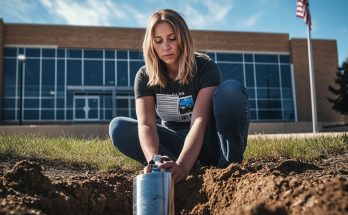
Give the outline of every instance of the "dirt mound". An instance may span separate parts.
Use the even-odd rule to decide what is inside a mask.
[[[246,162],[241,165],[233,164],[223,170],[217,169],[207,169],[202,172],[198,173],[196,179],[190,178],[184,183],[189,183],[176,188],[178,198],[176,199],[178,203],[183,204],[185,209],[176,213],[183,214],[343,214],[348,213],[348,185],[347,174],[339,174],[342,171],[330,169],[325,170],[314,164],[310,164],[292,160],[286,160],[278,164],[274,162],[270,162],[260,165],[261,162]],[[347,169],[347,156],[344,164]]]
[[[210,168],[206,167],[192,171],[192,173],[186,180],[175,185],[175,202],[176,214],[242,214],[246,215],[279,214],[348,214],[348,152],[338,155],[323,157],[314,163],[307,163],[295,160],[282,159],[276,160],[267,159],[246,161],[241,164],[232,164],[224,169]],[[2,167],[0,173],[0,214],[132,214],[132,182],[135,172],[127,172],[120,169],[109,172],[103,172],[84,171],[76,174],[68,170],[51,171],[43,170],[38,163],[27,161],[22,161],[9,168]]]
[[[38,194],[45,196],[47,196],[51,188],[50,180],[41,173],[42,169],[41,166],[36,163],[25,161],[21,161],[14,165],[12,169],[5,174],[3,182],[4,186],[9,188],[29,195]]]
[[[131,177],[127,176],[123,171],[118,171],[110,172],[106,175],[102,174],[91,176],[82,176],[63,178],[58,176],[50,179],[47,176],[43,175],[41,166],[36,163],[25,161],[21,161],[15,165],[0,178],[0,214],[131,214],[132,206],[131,197],[132,199],[131,186]]]

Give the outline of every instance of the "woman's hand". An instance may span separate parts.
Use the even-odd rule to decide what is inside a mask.
[[[143,170],[144,172],[144,174],[150,173],[152,170],[152,166],[150,165],[146,165],[148,166],[145,166]]]
[[[152,165],[150,164],[148,164],[148,165],[144,167],[143,172],[144,170],[144,174],[151,173],[152,169]],[[161,156],[161,160],[162,164],[164,162],[171,161],[171,160],[168,156],[164,155],[165,156]]]
[[[176,183],[186,178],[188,174],[188,173],[185,169],[184,165],[181,163],[176,162],[172,161],[166,161],[158,166],[160,167],[158,168],[163,169],[167,171],[170,171],[175,182]]]

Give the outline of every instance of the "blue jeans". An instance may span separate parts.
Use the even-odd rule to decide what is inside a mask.
[[[201,150],[198,157],[199,162],[203,165],[211,165],[224,168],[233,162],[242,162],[245,149],[247,144],[247,140],[249,124],[249,111],[248,98],[246,90],[239,82],[232,80],[226,80],[219,85],[216,89],[213,96],[213,113],[206,128],[204,140]],[[138,135],[137,121],[133,119],[124,117],[116,117],[110,122],[109,129],[109,134],[114,145],[120,151],[127,156],[144,164],[146,160],[141,148]],[[188,132],[187,130],[179,131],[175,131],[161,125],[157,125],[157,129],[160,143],[159,154],[169,156],[172,160],[176,160],[179,156]]]

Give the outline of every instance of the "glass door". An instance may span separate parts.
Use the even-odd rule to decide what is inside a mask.
[[[94,121],[99,120],[99,97],[97,96],[75,96],[74,99],[74,120],[81,121]]]

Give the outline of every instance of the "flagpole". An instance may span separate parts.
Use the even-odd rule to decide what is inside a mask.
[[[310,25],[307,25],[307,33],[308,51],[309,68],[310,82],[311,101],[312,113],[312,119],[313,133],[315,133],[319,132],[318,127],[317,117],[317,113],[315,86],[315,78],[313,70],[314,70],[312,55],[311,36]]]

